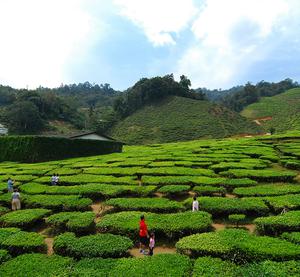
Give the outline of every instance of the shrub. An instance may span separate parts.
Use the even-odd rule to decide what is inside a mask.
[[[144,213],[149,230],[154,231],[158,235],[165,236],[170,238],[175,237],[180,237],[186,234],[190,234],[200,232],[204,232],[210,229],[212,221],[211,220],[211,216],[205,212],[191,212],[167,214]],[[118,212],[120,213],[108,214],[106,215],[96,224],[100,231],[126,235],[130,234],[135,238],[138,234],[138,223],[142,212]]]
[[[58,254],[70,256],[78,258],[87,257],[120,257],[125,255],[128,249],[132,247],[133,245],[132,241],[128,238],[117,235],[107,234],[99,234],[80,237],[76,238],[74,233],[64,233],[55,238],[53,247],[55,252]]]
[[[111,141],[72,139],[52,137],[26,136],[7,136],[0,138],[0,145],[1,161],[15,161],[32,162],[61,159],[79,156],[87,156],[103,154],[122,151],[122,143]]]
[[[4,241],[10,236],[16,233],[22,231],[18,228],[15,228],[11,227],[13,228],[0,228],[0,246],[3,241]]]
[[[2,215],[10,211],[8,208],[0,206],[0,215]]]
[[[52,211],[45,209],[27,209],[25,210],[21,210],[13,211],[4,215],[3,214],[0,218],[0,224],[3,226],[21,227],[25,228],[31,226],[38,221],[42,219],[48,214]]]
[[[11,257],[7,250],[1,249],[0,250],[0,265],[4,262],[10,259]]]
[[[252,187],[242,188],[237,188],[232,192],[235,194],[239,196],[257,196],[278,195],[282,195],[287,194],[300,193],[300,186],[293,184],[282,184],[278,183],[280,184],[266,184]]]
[[[232,214],[228,216],[229,221],[236,224],[237,228],[239,224],[239,223],[243,221],[243,219],[244,221],[246,216],[243,214]]]
[[[277,213],[281,212],[284,207],[286,207],[289,209],[299,209],[300,207],[300,195],[298,194],[286,194],[288,195],[276,196],[271,196],[262,198],[268,203],[268,205],[272,207],[276,213]]]
[[[215,216],[220,216],[227,215],[235,213],[242,213],[248,215],[262,215],[266,214],[269,210],[262,199],[252,198],[235,198],[213,197],[198,197],[199,204],[199,208],[212,214]],[[190,207],[192,206],[192,198],[189,198],[184,202],[185,206]]]
[[[163,193],[168,195],[179,194],[186,193],[190,190],[190,186],[186,185],[165,185],[167,186],[163,186],[157,190],[158,192]]]
[[[203,195],[211,195],[215,193],[225,194],[226,192],[225,188],[221,187],[207,186],[196,186],[192,189],[198,194]]]
[[[137,175],[142,168],[140,167],[124,167],[126,168],[118,167],[103,167],[99,168],[92,168],[84,169],[84,173],[88,174],[103,175],[122,176],[128,176]]]
[[[63,212],[56,214],[52,215],[46,219],[46,222],[51,225],[51,226],[60,230],[67,230],[71,232],[80,233],[88,232],[89,231],[93,230],[93,229],[95,225],[94,221],[95,215],[93,212]]]
[[[241,162],[221,162],[221,163],[213,165],[210,168],[214,170],[214,171],[218,173],[218,172],[225,171],[231,169],[259,169],[266,168],[267,166],[267,165],[261,162],[254,163],[254,162],[249,163]]]
[[[72,259],[67,257],[63,257],[55,255],[49,256],[41,254],[25,254],[17,257],[4,263],[0,268],[0,276],[14,277],[15,276],[65,276],[68,272],[73,263]]]
[[[166,212],[179,211],[184,209],[183,205],[181,203],[164,198],[114,198],[116,199],[111,199],[105,202],[106,205],[114,206],[117,210],[133,210],[140,211],[161,212]]]
[[[254,222],[256,225],[258,232],[264,234],[269,234],[273,235],[275,234],[279,234],[285,231],[300,231],[300,211],[291,211],[281,215],[265,217],[255,218]]]
[[[300,244],[300,232],[292,232],[290,233],[286,232],[281,235],[282,238],[287,240],[293,243]]]
[[[199,256],[208,255],[230,259],[238,261],[259,261],[267,259],[279,261],[294,259],[296,259],[300,253],[300,247],[292,243],[276,238],[264,236],[262,237],[251,235],[246,231],[237,229],[229,229],[216,232],[199,234],[197,234],[182,238],[176,244],[177,251],[180,253],[185,253],[195,257]]]
[[[212,170],[208,169],[199,168],[195,168],[175,167],[163,167],[159,168],[142,168],[136,172],[141,175],[151,175],[162,176],[169,175],[173,176],[180,175],[202,176],[208,176],[212,177],[216,175],[215,174]]]
[[[282,181],[285,182],[292,181],[294,177],[298,174],[292,171],[283,171],[267,169],[261,170],[257,170],[237,169],[230,169],[230,170],[223,172],[219,173],[222,175],[230,177],[243,178],[248,178],[260,181],[274,182],[278,182]]]
[[[46,252],[47,247],[45,243],[44,242],[44,238],[39,234],[34,232],[30,232],[20,231],[11,235],[1,242],[1,247],[7,249],[11,254],[16,255],[33,252]]]

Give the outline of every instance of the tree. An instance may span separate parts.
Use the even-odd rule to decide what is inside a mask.
[[[38,109],[32,102],[28,101],[20,101],[8,107],[6,117],[8,121],[9,127],[9,131],[13,133],[20,134],[26,134],[35,133],[39,131],[43,128],[44,124],[43,120],[40,116]]]

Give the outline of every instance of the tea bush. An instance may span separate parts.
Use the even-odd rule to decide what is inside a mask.
[[[187,193],[190,189],[190,186],[186,185],[167,185],[163,186],[157,190],[159,192],[167,195],[171,195]]]

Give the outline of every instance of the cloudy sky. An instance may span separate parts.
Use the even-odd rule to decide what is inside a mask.
[[[0,84],[16,87],[33,87],[42,86],[55,87],[64,84],[88,81],[92,83],[110,83],[113,88],[123,90],[130,86],[143,77],[150,77],[174,73],[175,79],[183,73],[191,79],[193,87],[226,88],[236,85],[263,80],[270,81],[277,81],[288,77],[300,82],[300,0],[295,0],[0,0]]]

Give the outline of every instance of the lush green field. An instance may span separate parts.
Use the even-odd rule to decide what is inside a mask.
[[[0,276],[223,276],[300,276],[300,186],[299,169],[296,165],[300,155],[300,132],[289,135],[237,139],[205,140],[143,146],[126,146],[123,153],[30,164],[7,162],[0,163]],[[143,213],[150,231],[156,233],[156,246],[153,257],[146,257],[138,251],[139,218]],[[22,210],[10,211],[11,194],[7,193],[6,181],[9,176],[13,179],[21,194]],[[59,184],[53,187],[49,181],[53,172],[61,175]],[[192,202],[195,195],[199,202],[199,211],[192,212]],[[284,208],[286,213],[280,214]]]
[[[260,119],[260,122],[266,130],[270,130],[270,128],[274,128],[276,132],[281,132],[289,130],[300,130],[300,88],[296,88],[287,91],[287,92],[271,97],[267,97],[263,98],[257,103],[252,104],[246,107],[241,113],[244,116],[250,119],[256,119],[270,117],[270,119],[265,121]]]
[[[244,118],[238,114],[224,107],[219,106],[206,101],[202,101],[179,97],[171,97],[161,102],[149,105],[142,108],[118,123],[110,130],[110,135],[119,140],[131,144],[137,144],[160,143],[176,141],[183,141],[201,138],[221,138],[233,135],[245,133],[257,133],[261,132],[260,128],[253,123]]]

